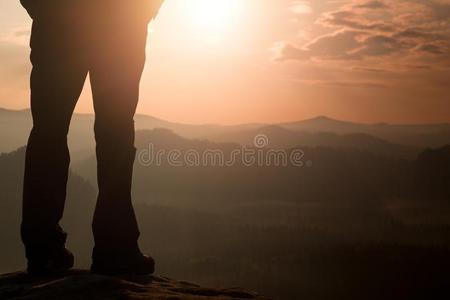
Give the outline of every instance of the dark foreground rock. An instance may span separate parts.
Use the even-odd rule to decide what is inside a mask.
[[[58,276],[48,277],[44,278],[33,277],[22,272],[0,275],[0,299],[21,299],[25,300],[48,299],[62,300],[89,299],[119,299],[144,300],[148,299],[157,300],[161,299],[172,300],[182,299],[191,300],[197,299],[202,300],[225,300],[248,299],[262,300],[267,299],[238,289],[222,289],[204,288],[194,284],[186,282],[173,280],[165,277],[151,276],[132,276],[112,277],[96,275],[91,274],[87,271],[79,270],[74,270]]]

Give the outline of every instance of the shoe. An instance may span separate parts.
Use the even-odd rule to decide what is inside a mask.
[[[149,256],[144,255],[140,252],[132,255],[113,256],[107,255],[102,256],[97,254],[93,260],[91,267],[91,273],[102,275],[114,276],[123,275],[149,275],[154,273],[155,269],[155,262],[153,258]]]
[[[74,264],[74,256],[70,251],[65,248],[61,248],[60,250],[54,251],[49,254],[47,253],[45,257],[42,256],[38,257],[34,257],[28,261],[27,273],[31,275],[36,275],[40,276],[45,275],[50,275],[61,272],[66,271],[72,268]]]

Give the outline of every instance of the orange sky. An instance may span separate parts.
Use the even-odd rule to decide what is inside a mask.
[[[450,0],[327,1],[269,0],[166,0],[159,17],[151,26],[148,49],[148,61],[142,80],[139,112],[176,122],[193,123],[217,123],[276,122],[297,120],[322,115],[354,121],[407,123],[428,122],[450,122],[450,48]],[[28,39],[30,22],[18,0],[0,2],[0,107],[19,109],[28,107]],[[92,112],[92,105],[87,85],[76,109],[80,112]]]

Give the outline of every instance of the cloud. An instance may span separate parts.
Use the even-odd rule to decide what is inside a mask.
[[[382,89],[390,87],[386,84],[387,83],[374,81],[352,80],[296,80],[296,82],[305,84],[310,85],[329,86],[332,87],[341,87],[345,88],[348,87],[357,88]]]
[[[380,63],[390,63],[394,55],[398,63],[419,65],[436,64],[441,61],[446,62],[440,66],[450,66],[450,1],[446,0],[417,1],[413,0],[389,0],[381,1],[377,0],[367,1],[353,0],[342,5],[338,9],[323,12],[316,22],[316,26],[330,30],[330,32],[315,37],[303,44],[287,41],[279,44],[277,60],[282,61],[294,60],[301,61],[324,61],[328,60],[341,61],[363,61],[376,59]]]
[[[396,53],[402,50],[403,46],[394,38],[384,35],[373,35],[363,31],[349,30],[343,30],[335,33],[322,36],[301,48],[291,44],[285,44],[281,52],[280,60],[305,60],[313,58],[318,58],[324,60],[360,60],[369,57],[378,57],[385,56]]]
[[[305,45],[304,47],[298,47],[292,44],[281,45],[281,48],[279,60],[305,60],[316,57],[319,57],[323,59],[350,59],[350,52],[360,46],[359,42],[357,41],[357,37],[364,33],[357,31],[353,31],[346,30],[322,36]]]
[[[334,27],[351,29],[364,30],[371,30],[387,32],[391,32],[395,30],[392,24],[387,23],[383,21],[374,21],[368,18],[365,18],[362,10],[352,7],[352,10],[345,9],[326,13],[319,19],[317,23],[322,25],[326,27]]]
[[[389,7],[382,1],[372,0],[374,1],[368,1],[364,3],[356,4],[355,5],[356,8],[375,9],[379,9],[386,8]]]
[[[437,45],[433,44],[424,44],[418,47],[419,52],[420,51],[432,54],[439,55],[447,54],[448,49],[443,49]]]

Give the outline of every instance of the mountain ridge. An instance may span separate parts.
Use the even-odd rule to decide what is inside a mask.
[[[173,124],[189,126],[216,126],[225,127],[248,126],[271,126],[269,125],[287,126],[302,123],[327,122],[341,123],[345,124],[377,126],[450,126],[450,122],[411,123],[393,123],[381,121],[379,122],[360,122],[350,121],[334,118],[324,115],[318,115],[314,117],[292,121],[284,122],[247,122],[225,125],[218,123],[183,123],[171,121],[151,115],[137,112],[136,117],[140,117],[152,119],[154,120]],[[0,107],[0,112],[13,113],[26,113],[30,112],[30,108],[18,109],[11,109]],[[94,113],[74,113],[74,116],[87,116],[94,117]]]
[[[204,124],[185,124],[172,122],[142,114],[137,114],[135,118],[136,130],[149,130],[157,128],[166,128],[185,138],[194,139],[214,139],[221,136],[232,135],[237,132],[244,134],[252,131],[259,135],[267,128],[274,128],[283,135],[282,129],[305,135],[312,134],[332,133],[340,135],[353,134],[366,134],[393,144],[419,148],[434,147],[439,147],[450,143],[450,124],[428,124],[424,125],[416,124],[405,125],[385,124],[370,124],[356,123],[338,120],[323,116],[297,122],[273,124],[253,123],[234,125]],[[0,152],[8,152],[25,145],[32,125],[32,119],[29,109],[21,110],[11,110],[0,108],[0,139],[2,143],[0,147]],[[93,131],[94,115],[88,114],[74,114],[69,134],[69,146],[75,157],[83,156],[87,149],[93,149],[95,144]]]

